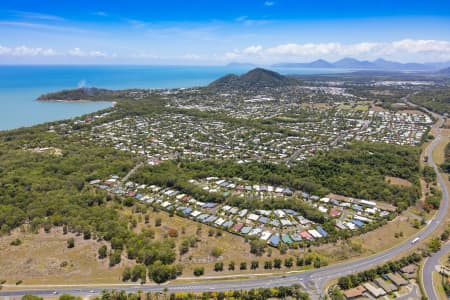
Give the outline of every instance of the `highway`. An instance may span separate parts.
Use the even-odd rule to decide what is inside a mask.
[[[432,274],[436,271],[435,267],[440,264],[439,261],[442,257],[449,254],[450,250],[450,243],[446,243],[441,249],[426,260],[422,269],[421,275],[424,288],[426,293],[429,300],[439,300],[433,282]]]
[[[216,281],[201,281],[183,284],[173,283],[164,285],[120,286],[96,288],[82,288],[68,287],[56,290],[59,294],[63,293],[67,293],[78,296],[86,296],[98,294],[104,289],[110,289],[123,290],[129,293],[138,291],[149,292],[163,292],[165,288],[170,292],[177,292],[181,291],[190,292],[213,291],[242,290],[246,290],[254,288],[264,288],[280,286],[287,286],[295,284],[300,284],[306,291],[310,293],[312,299],[319,299],[323,297],[322,293],[325,283],[334,278],[368,269],[384,262],[406,251],[415,245],[411,243],[413,239],[417,237],[423,239],[433,233],[445,218],[448,208],[448,191],[441,174],[439,173],[436,165],[433,161],[432,152],[441,139],[441,134],[439,128],[443,122],[442,117],[433,114],[438,117],[438,121],[433,126],[437,134],[436,138],[430,145],[427,150],[429,164],[434,168],[437,175],[437,179],[442,189],[442,199],[440,209],[436,214],[420,232],[403,243],[393,248],[377,254],[352,261],[328,266],[323,268],[310,270],[299,273],[292,273],[281,276],[265,277],[253,279],[239,280],[228,280],[220,279]],[[45,289],[5,291],[0,291],[0,297],[19,297],[25,294],[32,294],[42,296],[54,296],[55,288],[43,288]]]

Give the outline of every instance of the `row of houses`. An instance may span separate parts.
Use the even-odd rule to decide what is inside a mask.
[[[417,266],[412,264],[405,267],[401,269],[400,273],[390,273],[384,274],[370,282],[365,282],[358,286],[354,288],[344,291],[345,298],[349,300],[366,299],[369,297],[372,298],[379,298],[389,294],[397,293],[397,297],[401,295],[401,288],[410,284],[410,280],[416,277],[417,270]]]
[[[99,180],[94,180],[89,183],[100,188],[107,189],[113,193],[128,197],[133,197],[138,200],[151,205],[155,205],[164,210],[175,212],[179,215],[193,220],[199,222],[237,234],[244,236],[255,236],[275,247],[281,243],[290,244],[302,241],[306,242],[328,237],[329,233],[321,226],[309,220],[295,210],[289,209],[283,209],[265,210],[261,209],[253,210],[235,207],[226,204],[208,203],[199,201],[190,196],[170,188],[163,188],[153,185],[147,186],[129,182],[125,183],[123,187],[118,186],[119,178],[116,176],[112,176],[108,179],[103,181]],[[217,178],[216,183],[223,183]]]
[[[114,186],[113,193],[135,198],[151,205],[157,205],[167,211],[176,211],[180,215],[213,226],[222,228],[236,234],[258,236],[275,246],[282,242],[289,244],[303,240],[308,241],[328,237],[328,233],[323,228],[319,227],[299,213],[291,209],[280,209],[268,210],[260,209],[252,210],[232,206],[227,204],[207,203],[196,200],[191,196],[171,188],[164,188],[153,185],[147,186],[129,182],[125,183],[123,188],[117,187],[118,177],[113,176],[103,182],[99,180],[92,181],[91,184],[95,184],[104,189]],[[204,186],[215,192],[231,191],[236,192],[255,190],[272,191],[271,193],[279,193],[283,195],[297,195],[302,197],[321,212],[335,218],[335,225],[338,230],[356,230],[385,216],[389,212],[378,209],[376,202],[360,199],[349,198],[338,200],[326,197],[321,197],[303,192],[290,191],[292,190],[280,187],[257,185],[248,185],[238,179],[234,180],[228,180],[215,177],[208,177],[204,181],[209,184]],[[190,180],[190,183],[200,185],[200,181]],[[277,232],[282,234],[278,236],[273,234]],[[288,235],[283,240],[283,233]]]

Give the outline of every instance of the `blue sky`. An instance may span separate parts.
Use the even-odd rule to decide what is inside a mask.
[[[387,0],[368,1],[362,0],[316,1],[293,0],[241,1],[190,1],[186,0],[144,1],[84,1],[44,1],[2,0],[0,4],[0,64],[206,64],[217,65],[232,62],[251,62],[261,64],[269,64],[279,62],[302,62],[322,58],[333,61],[345,57],[352,57],[371,60],[380,57],[393,60],[425,62],[450,60],[450,0],[404,1]]]

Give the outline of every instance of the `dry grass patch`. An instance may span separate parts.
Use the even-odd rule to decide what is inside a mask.
[[[364,254],[374,254],[391,248],[403,242],[404,242],[419,231],[419,229],[413,227],[412,223],[415,218],[408,212],[404,212],[396,218],[385,225],[373,231],[351,238],[352,242],[362,245]]]
[[[405,179],[399,178],[400,177],[385,176],[385,181],[390,184],[401,186],[410,187],[414,185],[409,181]]]
[[[193,277],[193,269],[198,266],[203,266],[205,270],[205,276],[218,275],[250,274],[257,273],[276,272],[276,269],[268,270],[264,270],[264,262],[275,258],[279,258],[283,260],[288,257],[292,257],[296,255],[302,255],[303,250],[289,250],[286,255],[281,255],[279,250],[268,246],[264,255],[258,257],[250,252],[250,245],[243,237],[221,230],[181,217],[175,215],[171,217],[167,212],[161,211],[156,212],[149,212],[150,219],[148,225],[143,222],[138,222],[136,229],[138,231],[145,228],[152,228],[155,232],[155,240],[161,240],[168,236],[168,230],[176,230],[178,234],[177,241],[177,246],[185,238],[192,236],[197,238],[198,241],[196,247],[192,248],[184,255],[180,255],[177,247],[177,256],[176,263],[183,264],[183,275],[179,278],[188,277]],[[223,272],[214,272],[214,266],[216,262],[223,262],[224,266]],[[255,260],[259,261],[259,268],[255,270],[250,270],[250,263]],[[222,254],[218,257],[212,256],[212,249],[217,248],[222,249]],[[228,271],[228,265],[232,260],[235,264],[235,271]],[[239,266],[241,262],[247,262],[247,270],[239,270]],[[155,226],[155,219],[161,219],[161,226]],[[133,214],[134,218],[139,218],[139,214]]]
[[[443,163],[445,159],[445,149],[446,145],[450,142],[450,129],[442,129],[441,127],[441,132],[442,136],[440,141],[433,152],[433,159],[435,163],[439,165]]]
[[[0,238],[0,259],[1,279],[7,280],[7,283],[13,284],[20,280],[25,284],[77,283],[103,283],[120,282],[119,278],[122,271],[122,266],[117,266],[110,269],[108,265],[108,259],[100,260],[97,259],[97,251],[101,244],[93,240],[85,240],[81,237],[77,237],[71,234],[63,235],[62,230],[58,228],[54,228],[50,233],[41,232],[37,234],[23,233],[16,231],[11,235]],[[67,240],[70,236],[75,238],[75,247],[71,249],[67,249]],[[11,242],[18,238],[23,242],[18,246],[10,246]]]

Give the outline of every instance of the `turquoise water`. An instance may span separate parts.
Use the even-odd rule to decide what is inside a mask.
[[[199,86],[206,85],[212,81],[226,74],[231,73],[242,74],[250,69],[219,66],[215,67],[195,66],[0,66],[0,130],[10,129],[38,124],[44,122],[70,118],[109,107],[111,104],[107,102],[65,103],[59,102],[39,102],[34,100],[41,94],[65,89],[71,89],[83,86],[113,89],[136,88],[169,88]],[[338,72],[343,70],[297,69],[273,69],[281,73],[312,74]]]

